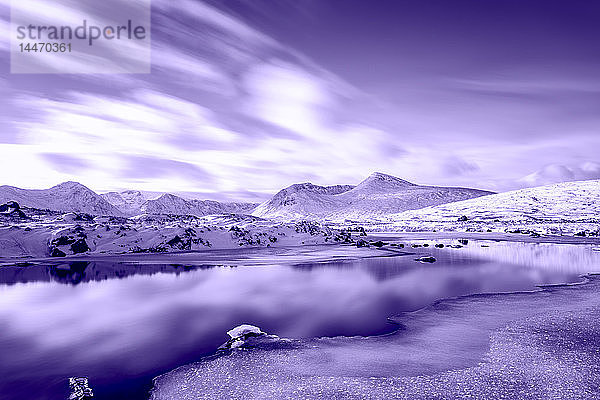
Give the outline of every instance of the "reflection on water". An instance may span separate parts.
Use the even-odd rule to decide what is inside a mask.
[[[88,375],[98,399],[143,399],[152,377],[210,352],[226,340],[225,331],[241,323],[256,324],[269,332],[288,337],[303,337],[345,335],[369,335],[388,332],[394,328],[385,318],[399,312],[417,309],[441,298],[480,292],[527,290],[541,284],[576,281],[581,273],[599,271],[600,253],[591,251],[591,246],[506,243],[471,242],[462,249],[410,248],[416,252],[433,255],[439,260],[432,265],[414,262],[415,255],[287,266],[211,267],[204,265],[130,264],[93,262],[81,262],[23,267],[7,267],[0,269],[0,398],[10,400],[35,398],[39,400],[66,398],[66,377]]]

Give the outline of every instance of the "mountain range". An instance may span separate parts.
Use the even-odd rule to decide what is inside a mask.
[[[264,218],[295,219],[310,218],[340,220],[346,219],[359,220],[364,220],[370,217],[384,215],[483,196],[494,193],[488,191],[464,188],[425,186],[417,185],[393,176],[375,172],[356,186],[345,185],[331,186],[318,186],[310,183],[296,184],[282,190],[270,199],[257,207],[252,214]]]
[[[0,186],[0,203],[15,201],[22,206],[60,211],[83,212],[96,215],[131,216],[142,214],[161,214],[202,216],[216,214],[251,214],[258,217],[293,220],[304,219],[367,219],[373,216],[385,215],[487,195],[493,193],[475,189],[447,187],[421,186],[383,173],[374,173],[356,186],[348,185],[321,186],[310,183],[294,184],[280,191],[263,204],[187,199],[171,194],[150,193],[132,190],[99,194],[76,182],[66,182],[48,189],[40,190],[22,189],[10,186]]]

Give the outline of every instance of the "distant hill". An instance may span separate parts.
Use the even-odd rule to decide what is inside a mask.
[[[48,189],[23,189],[11,186],[0,186],[0,203],[5,203],[11,201],[15,201],[21,206],[58,211],[73,212],[81,212],[96,215],[108,215],[117,216],[122,215],[121,211],[111,204],[98,194],[81,184],[76,182],[65,182]]]
[[[456,222],[460,217],[465,217],[470,221],[474,220],[485,221],[512,221],[516,222],[525,221],[578,221],[600,219],[600,180],[589,180],[585,181],[568,182],[511,191],[468,200],[425,208],[418,210],[404,212],[390,217],[390,220],[420,222]]]
[[[141,207],[146,201],[154,199],[160,196],[160,194],[135,190],[127,190],[120,192],[110,192],[102,194],[101,195],[104,199],[116,207],[126,215],[136,215],[141,213]]]
[[[407,210],[415,209],[478,197],[491,194],[492,192],[474,189],[447,187],[420,186],[390,175],[375,172],[357,186],[343,185],[323,187],[307,183],[293,185],[280,191],[268,201],[260,205],[254,210],[253,215],[268,218],[295,219],[314,218],[338,220],[348,219],[365,220],[371,217],[397,213]]]
[[[140,210],[142,213],[153,214],[190,215],[201,216],[215,214],[248,214],[255,209],[258,204],[254,203],[221,202],[209,200],[188,200],[172,194],[165,194],[154,200],[147,200],[141,205]]]

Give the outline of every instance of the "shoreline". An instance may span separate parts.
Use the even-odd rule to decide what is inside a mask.
[[[209,261],[227,258],[232,259],[231,253],[235,253],[234,261],[239,262],[244,265],[243,261],[248,259],[247,255],[262,252],[272,252],[274,256],[281,256],[281,253],[297,251],[298,255],[306,256],[307,254],[316,253],[324,249],[343,248],[346,252],[352,248],[356,258],[370,258],[364,256],[365,251],[380,252],[378,251],[399,252],[395,249],[385,248],[366,248],[356,249],[354,244],[332,243],[323,243],[319,244],[304,244],[265,248],[260,246],[250,247],[179,251],[156,253],[140,253],[69,255],[65,257],[0,257],[0,267],[17,265],[21,263],[60,263],[72,261],[113,261],[117,260],[125,262],[152,263],[162,261],[167,262],[167,259],[179,258],[181,262],[203,262],[202,258],[194,259],[203,256],[215,257]],[[582,245],[600,245],[600,237],[555,236],[551,235],[543,235],[535,238],[525,234],[518,234],[491,232],[459,232],[455,231],[439,232],[426,231],[420,232],[385,232],[369,232],[365,239],[370,240],[396,241],[403,240],[409,241],[420,240],[442,240],[465,239],[533,243],[567,244]],[[387,256],[373,253],[373,257]],[[323,257],[322,262],[333,261]],[[307,250],[304,254],[301,250]]]
[[[515,353],[507,350],[507,342],[502,339],[507,330],[529,329],[534,331],[557,318],[573,318],[584,325],[588,311],[582,305],[600,305],[600,296],[594,296],[594,288],[600,288],[600,275],[586,274],[581,282],[539,286],[534,291],[476,294],[439,300],[419,310],[389,318],[401,326],[391,334],[361,338],[338,337],[293,341],[299,347],[294,349],[257,349],[210,356],[192,364],[185,365],[155,378],[150,400],[199,398],[215,397],[215,390],[231,389],[231,398],[261,393],[270,398],[293,398],[292,393],[301,394],[308,398],[357,398],[368,395],[372,398],[421,398],[416,389],[423,385],[439,389],[439,379],[454,380],[456,388],[470,386],[466,376],[490,376],[496,373],[490,363],[514,360]],[[472,332],[467,341],[460,329],[446,329],[445,334],[453,333],[454,345],[463,352],[450,351],[440,341],[440,323],[452,328],[450,320],[458,315],[488,326],[468,329]],[[420,355],[437,356],[437,361],[433,363],[424,362],[414,355],[405,355],[403,361],[390,356],[390,352],[420,349]],[[548,398],[536,396],[534,392],[504,386],[505,392],[512,394],[513,398]],[[301,393],[290,389],[283,392],[273,391],[280,379],[288,379],[302,389]],[[331,394],[344,392],[344,397],[316,396],[314,386]],[[359,368],[340,361],[326,361],[326,357],[351,359]],[[552,295],[567,301],[549,305],[545,298]],[[481,318],[482,309],[494,313],[497,318]],[[571,369],[587,369],[589,365],[571,365]],[[228,371],[226,383],[217,371]],[[483,351],[472,353],[475,341]],[[478,314],[464,315],[466,310],[478,310]],[[183,383],[188,390],[183,392],[178,384]],[[515,308],[516,305],[527,305],[536,307]],[[213,377],[209,382],[203,380],[202,376]],[[470,348],[471,352],[464,352],[464,346]],[[492,390],[488,385],[479,389]],[[398,373],[401,364],[403,373]],[[458,328],[466,328],[464,323]],[[533,357],[529,362],[535,364]]]

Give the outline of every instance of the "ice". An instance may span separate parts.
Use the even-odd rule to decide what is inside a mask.
[[[600,395],[600,298],[600,278],[593,276],[588,283],[570,286],[549,287],[539,291],[507,294],[478,295],[442,301],[416,313],[406,314],[396,318],[403,328],[391,335],[366,338],[328,338],[299,341],[295,347],[255,348],[234,352],[180,368],[156,379],[151,398],[155,400],[180,399],[249,399],[433,399],[597,399]]]

